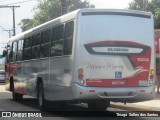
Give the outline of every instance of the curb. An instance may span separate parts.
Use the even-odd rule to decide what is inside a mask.
[[[157,108],[148,106],[138,105],[130,103],[127,103],[126,105],[122,103],[111,103],[110,106],[111,108],[115,108],[124,110],[135,111],[145,111],[143,112],[150,111],[148,112],[155,111],[160,111],[160,108]]]

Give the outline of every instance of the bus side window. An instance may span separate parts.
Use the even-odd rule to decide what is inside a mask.
[[[65,31],[64,35],[65,33],[64,38],[64,55],[71,55],[72,54],[72,50],[73,36],[74,26],[74,22],[72,21],[65,24]]]
[[[27,38],[24,40],[23,53],[23,60],[27,60],[31,59],[31,37]]]
[[[16,61],[17,48],[17,41],[16,41],[14,42],[13,43],[13,47],[12,52],[13,50],[12,57],[12,62],[15,61]]]
[[[8,62],[12,62],[13,60],[13,44],[14,43],[10,42],[10,48],[8,54]]]
[[[40,54],[40,33],[37,34],[32,36],[32,59],[36,59],[39,58]]]
[[[6,58],[6,62],[9,63],[10,61],[10,51],[12,46],[9,42],[6,47],[7,51]]]
[[[63,51],[63,37],[64,25],[60,25],[55,27],[52,29],[52,34],[51,49],[51,56],[61,56]]]
[[[32,47],[31,46],[31,36],[30,38],[26,38],[24,42],[24,48]]]
[[[23,48],[23,40],[19,40],[18,43],[17,58],[17,61],[21,61],[22,59],[22,54],[23,50],[22,52]]]
[[[49,51],[50,45],[51,31],[50,29],[46,30],[41,33],[41,43],[40,52],[40,56],[41,58],[48,57],[49,57],[50,53],[50,49]]]

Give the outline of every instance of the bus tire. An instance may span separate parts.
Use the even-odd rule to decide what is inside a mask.
[[[99,110],[103,111],[107,109],[107,107],[111,106],[110,105],[110,102],[108,101],[90,101],[86,104],[88,104],[88,107],[89,109],[94,111]]]
[[[14,86],[13,76],[12,78],[11,76],[10,83],[10,91],[12,91],[12,96],[14,101],[21,101],[23,98],[23,94],[15,93]]]
[[[10,91],[13,91],[14,87],[14,83],[12,75],[10,78]]]
[[[42,111],[46,111],[47,106],[46,108],[46,102],[44,96],[44,89],[43,84],[41,81],[38,85],[38,87],[37,91],[38,89],[37,93],[38,105],[40,110]]]
[[[12,94],[14,102],[15,101],[21,101],[23,99],[23,95],[18,93],[15,93],[13,89]]]

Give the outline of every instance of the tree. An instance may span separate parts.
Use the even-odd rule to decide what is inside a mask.
[[[152,12],[152,13],[154,16],[154,22],[155,24],[154,25],[155,29],[160,29],[160,20],[159,22],[160,18],[160,0],[134,0],[130,3],[129,4],[129,9],[137,10],[141,10],[145,11]]]
[[[22,19],[20,23],[22,31],[25,31],[31,28],[39,25],[43,23],[53,19],[57,17],[61,16],[61,0],[37,0],[38,2],[38,4],[36,8],[35,8],[37,12],[34,14],[33,19]],[[87,0],[82,1],[80,0],[66,0],[67,2],[67,11],[70,12],[80,8],[92,8],[96,6],[90,4]]]
[[[31,19],[22,19],[19,25],[21,26],[22,31],[25,31],[33,27],[33,23]]]
[[[130,3],[129,4],[129,9],[138,10],[143,11],[141,10],[148,9],[144,6],[148,4],[148,0],[134,0]]]
[[[160,29],[160,8],[157,8],[155,11],[155,18],[154,16],[155,22],[155,29]]]

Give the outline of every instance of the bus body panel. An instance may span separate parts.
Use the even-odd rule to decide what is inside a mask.
[[[50,58],[50,71],[49,76],[50,74],[50,79],[49,83],[45,85],[45,98],[49,100],[66,100],[71,99],[70,87],[71,85],[72,75],[71,77],[72,70],[71,72],[72,65],[71,61],[72,61],[70,57],[52,57],[54,58]]]

